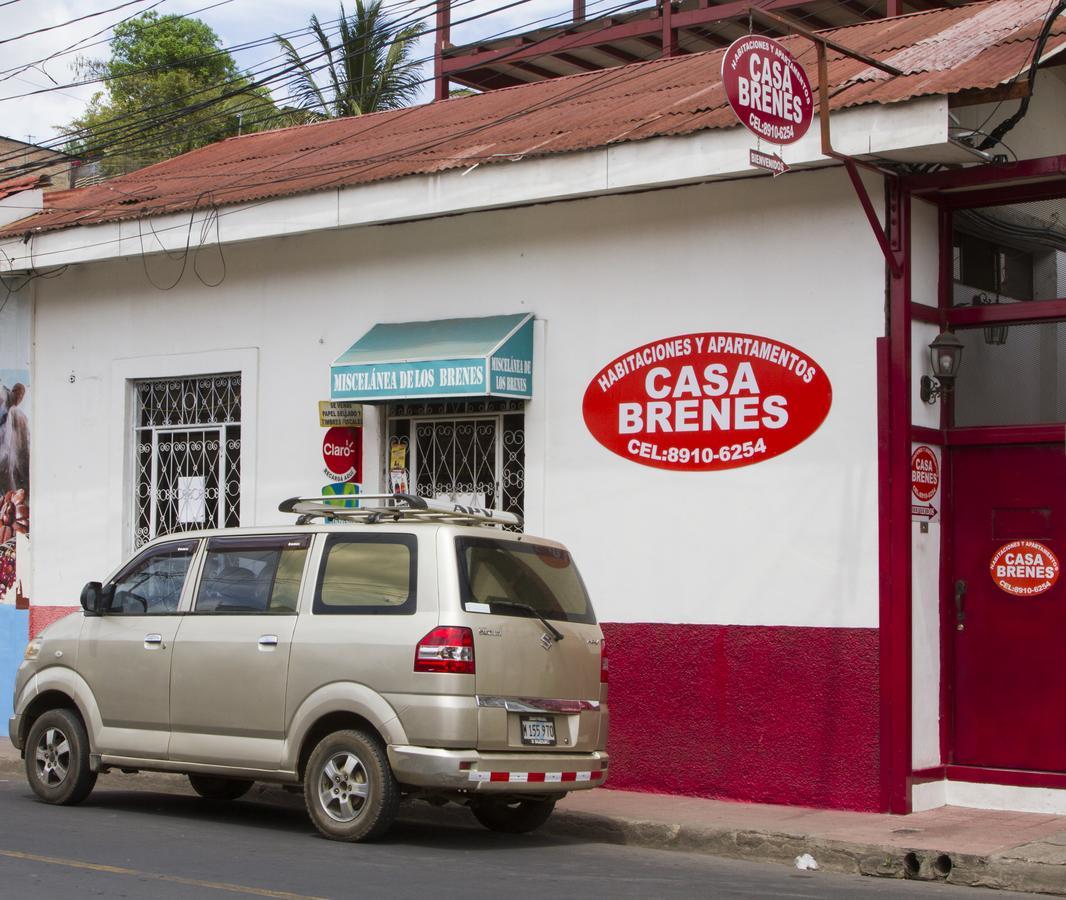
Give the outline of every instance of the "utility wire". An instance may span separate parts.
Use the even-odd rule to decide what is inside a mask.
[[[40,28],[13,37],[0,39],[0,44],[4,44],[74,24],[130,6],[147,2],[147,0],[125,0],[125,2],[112,7],[65,21],[61,23]]]
[[[495,120],[484,122],[459,132],[453,132],[437,139],[417,142],[399,150],[373,156],[360,160],[349,160],[325,167],[325,170],[341,172],[336,179],[315,186],[314,190],[322,190],[350,179],[353,174],[364,174],[389,163],[425,153],[448,142],[460,140],[485,130],[550,108],[556,104],[573,100],[620,82],[640,77],[643,66],[624,66],[588,74],[596,76],[586,83],[585,77],[572,89],[546,98],[540,103]],[[396,121],[416,113],[420,107],[402,109],[394,115],[372,114],[376,121],[366,128],[323,145],[310,148],[294,157],[288,157],[272,165],[247,174],[261,177],[265,173],[282,166],[291,167],[294,162],[351,141],[364,139],[368,133],[380,128],[395,125]],[[222,191],[247,190],[261,186],[277,187],[306,176],[302,175],[254,181],[236,181],[226,186]],[[201,190],[182,197],[171,197],[173,203],[195,198],[197,205],[205,193]],[[165,214],[176,210],[162,208],[144,212],[144,216]],[[472,160],[490,160],[493,155],[467,155],[462,158]],[[627,3],[613,9],[611,14],[634,4]],[[241,209],[253,208],[261,204],[254,202],[250,208],[246,203]],[[515,53],[532,45],[525,45],[510,52]],[[160,232],[185,225],[162,228]],[[195,205],[189,213],[194,216],[197,210]],[[606,21],[600,28],[610,27]],[[100,244],[108,244],[114,241],[104,241]]]
[[[109,127],[95,129],[94,136],[105,139],[86,149],[89,154],[130,144],[130,150],[144,149],[142,145],[132,144],[133,140],[143,133],[179,120],[219,102],[245,94],[279,80],[289,79],[293,75],[292,66],[284,66],[273,71],[268,75],[256,81],[248,81],[243,74],[223,85],[234,85],[237,89],[225,92],[220,96],[210,98],[209,102],[188,105],[156,117],[140,121],[138,127],[130,129],[121,124],[127,119],[134,118],[134,114],[118,116],[101,124]],[[242,105],[225,110],[216,117],[225,118],[253,108],[262,102],[257,96],[249,99]],[[518,0],[509,4],[469,16],[452,24],[460,24],[482,18],[507,7],[519,5],[529,0]],[[64,140],[68,142],[77,139],[81,133],[75,132],[54,141],[53,146]],[[210,92],[213,88],[191,92],[178,99],[187,99]],[[405,18],[410,20],[419,12],[432,6],[431,1],[416,9]],[[407,26],[403,19],[392,24],[394,34]],[[293,110],[283,110],[278,113],[277,118],[291,117]],[[427,56],[412,63],[417,64],[431,60],[433,56]],[[27,166],[27,170],[49,164],[43,161],[36,165]],[[146,108],[152,110],[162,107],[169,107],[169,103]],[[627,3],[610,11],[612,12],[635,4]],[[323,51],[313,55],[312,60],[327,54]],[[313,69],[317,73],[326,67],[326,63]],[[436,29],[431,29],[423,32],[423,36],[432,34]],[[463,5],[474,0],[463,0],[455,6]],[[419,85],[433,79],[420,79]],[[255,119],[254,123],[261,123],[265,119]],[[552,17],[543,17],[532,24]],[[282,54],[271,59],[284,58]],[[138,119],[143,110],[135,114]],[[0,162],[4,162],[4,157],[0,155]]]

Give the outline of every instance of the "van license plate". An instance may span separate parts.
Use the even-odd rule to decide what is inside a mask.
[[[554,746],[556,742],[555,725],[551,718],[540,716],[520,716],[522,735],[522,743],[527,745]]]

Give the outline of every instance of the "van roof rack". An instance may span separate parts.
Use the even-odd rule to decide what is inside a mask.
[[[296,496],[279,503],[279,511],[298,515],[297,524],[307,524],[315,519],[356,521],[371,524],[404,519],[466,525],[513,526],[521,528],[523,524],[522,516],[509,512],[464,505],[448,501],[424,498],[402,493],[389,494],[364,494],[301,498]]]

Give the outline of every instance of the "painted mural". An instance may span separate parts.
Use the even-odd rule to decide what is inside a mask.
[[[24,294],[10,293],[0,303],[0,601],[13,603],[12,592],[20,599],[17,559],[19,536],[28,536],[30,527],[30,468],[29,369],[29,322],[28,299]]]
[[[22,578],[27,571],[30,528],[30,468],[31,410],[30,345],[31,310],[28,292],[9,292],[8,285],[0,280],[0,717],[9,716],[14,676],[28,636],[28,599]]]

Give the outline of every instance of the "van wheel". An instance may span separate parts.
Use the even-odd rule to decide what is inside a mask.
[[[30,786],[39,799],[52,804],[71,805],[80,803],[91,793],[98,775],[89,768],[89,741],[85,728],[78,716],[68,709],[53,709],[42,714],[34,723],[29,732],[26,745],[25,766]]]
[[[188,774],[188,777],[193,790],[204,799],[215,801],[230,801],[238,799],[246,794],[253,785],[255,781],[214,776]]]
[[[556,800],[552,798],[540,799],[497,798],[477,798],[471,802],[470,807],[473,814],[481,825],[490,830],[512,834],[528,833],[538,828],[546,822],[553,812]]]
[[[375,737],[358,730],[342,730],[328,735],[320,741],[312,753],[304,774],[304,792],[306,805],[312,822],[325,837],[335,840],[354,842],[372,840],[381,836],[390,828],[397,814],[400,797],[400,791],[383,748]]]

